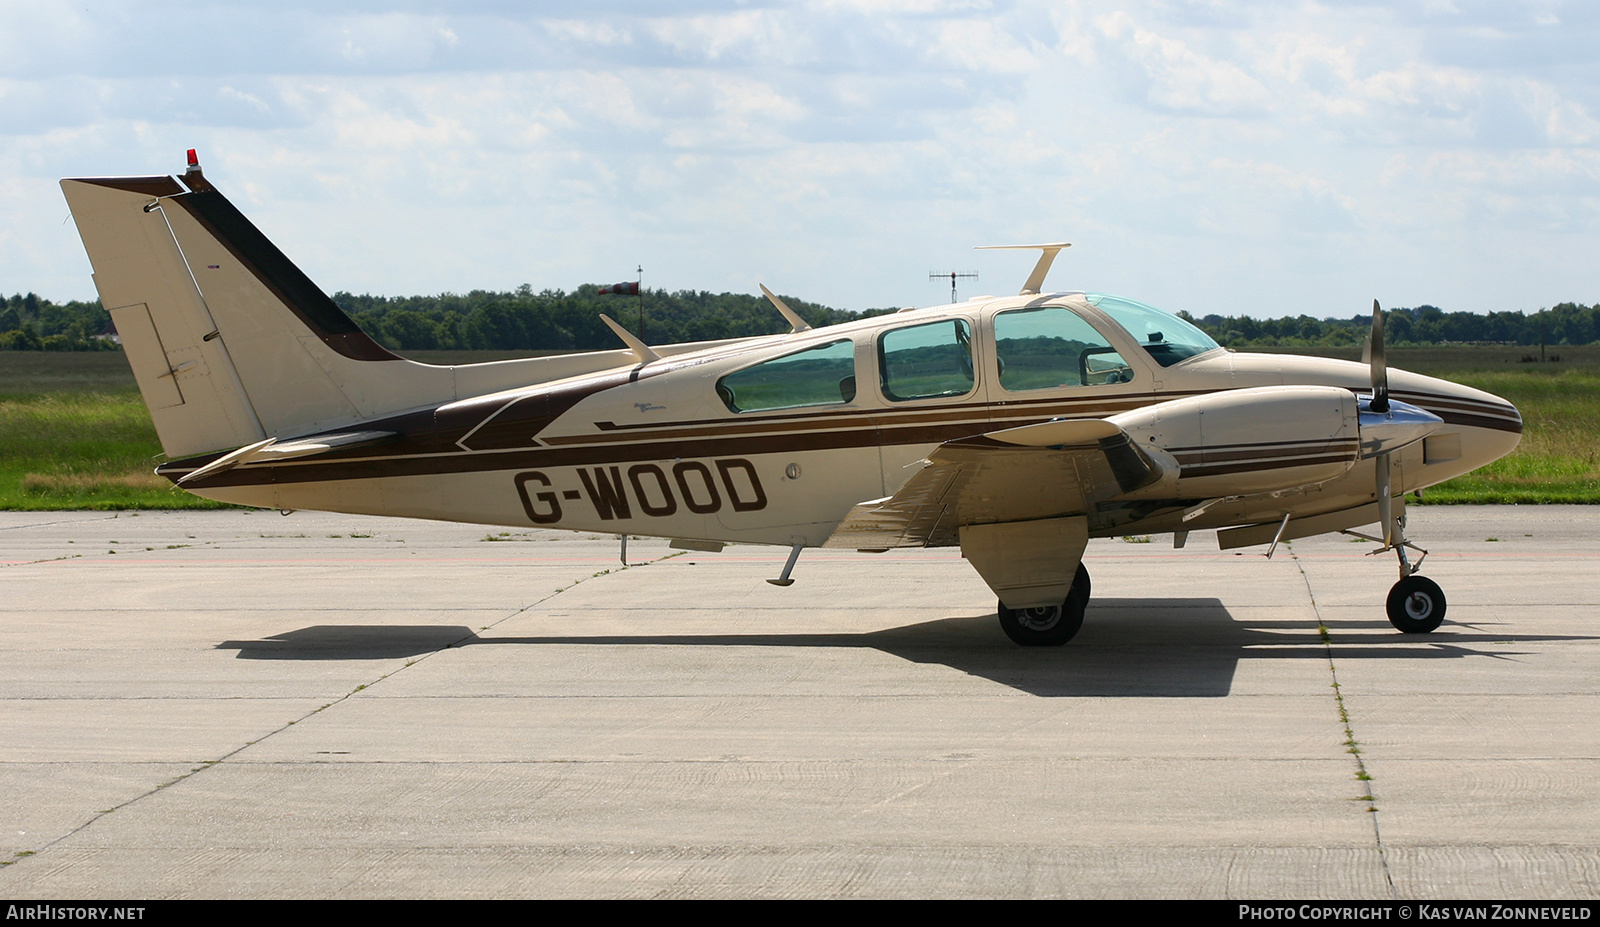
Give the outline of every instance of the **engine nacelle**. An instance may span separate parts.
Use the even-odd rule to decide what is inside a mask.
[[[1323,386],[1274,386],[1234,390],[1172,400],[1109,417],[1165,471],[1178,474],[1175,483],[1163,478],[1160,490],[1189,498],[1241,495],[1299,488],[1339,478],[1349,471],[1361,456],[1358,397],[1347,389]]]

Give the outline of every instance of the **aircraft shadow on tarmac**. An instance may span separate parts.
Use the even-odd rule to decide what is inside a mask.
[[[1038,696],[1101,697],[1227,697],[1238,662],[1243,659],[1407,659],[1514,658],[1518,651],[1489,649],[1484,644],[1533,644],[1549,637],[1480,632],[1469,625],[1449,625],[1428,636],[1366,635],[1389,626],[1385,621],[1330,622],[1331,645],[1309,621],[1238,620],[1216,599],[1105,599],[1090,605],[1083,630],[1070,644],[1059,648],[1018,648],[1002,635],[992,615],[947,617],[889,629],[857,633],[587,634],[484,638],[462,625],[316,625],[258,640],[221,642],[217,649],[237,649],[239,659],[290,660],[349,660],[402,659],[463,646],[543,645],[834,648],[872,648],[919,664],[940,664]]]

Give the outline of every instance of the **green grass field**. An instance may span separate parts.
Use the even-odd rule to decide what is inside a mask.
[[[119,353],[0,352],[0,509],[25,510],[168,508],[215,508],[223,506],[177,490],[151,471],[164,458],[124,357]],[[1519,359],[1539,349],[1492,346],[1445,346],[1389,349],[1390,365],[1463,383],[1506,397],[1521,409],[1526,429],[1521,446],[1511,455],[1481,470],[1425,491],[1425,503],[1600,503],[1600,346],[1550,348],[1559,362],[1521,363]],[[437,364],[508,358],[508,352],[430,352],[417,358]],[[1331,354],[1357,360],[1356,350]]]
[[[1463,371],[1448,378],[1504,397],[1518,407],[1524,419],[1524,436],[1517,450],[1501,460],[1423,492],[1427,503],[1600,503],[1600,370],[1546,364],[1533,370]]]
[[[0,508],[19,510],[162,508],[208,508],[220,505],[170,488],[170,483],[151,472],[162,458],[160,445],[122,353],[6,352],[0,355]]]

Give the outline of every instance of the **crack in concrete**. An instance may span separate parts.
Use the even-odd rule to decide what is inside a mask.
[[[1385,881],[1393,898],[1399,900],[1389,864],[1380,826],[1379,811],[1372,777],[1365,764],[1343,696],[1333,655],[1331,635],[1323,619],[1304,564],[1289,545],[1287,551],[1299,572],[1305,585],[1309,602],[1317,619],[1319,635],[1326,652],[1336,707],[1345,736],[1344,744],[1356,763],[1356,779],[1366,785],[1368,791],[1357,799],[1366,802],[1373,829],[1375,844]]]

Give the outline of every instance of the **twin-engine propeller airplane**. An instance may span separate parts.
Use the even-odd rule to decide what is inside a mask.
[[[458,366],[431,366],[397,357],[374,342],[204,178],[192,153],[182,181],[168,176],[68,179],[61,184],[168,459],[156,471],[202,497],[248,505],[658,536],[697,551],[750,542],[791,548],[779,584],[785,586],[803,547],[866,549],[957,545],[998,597],[1003,630],[1020,645],[1061,645],[1080,629],[1091,586],[1081,560],[1089,538],[1171,532],[1179,548],[1192,530],[1215,529],[1224,550],[1377,524],[1373,539],[1398,556],[1400,577],[1387,598],[1389,620],[1405,633],[1431,632],[1444,619],[1445,595],[1408,557],[1403,494],[1467,472],[1511,452],[1523,428],[1516,408],[1493,394],[1385,367],[1380,310],[1375,302],[1368,363],[1230,352],[1180,318],[1128,299],[1092,292],[1043,290],[1045,275],[1064,243],[1023,246],[1042,253],[1018,296],[919,309],[814,330],[768,291],[793,329],[782,335],[650,347],[604,315],[627,349]]]

